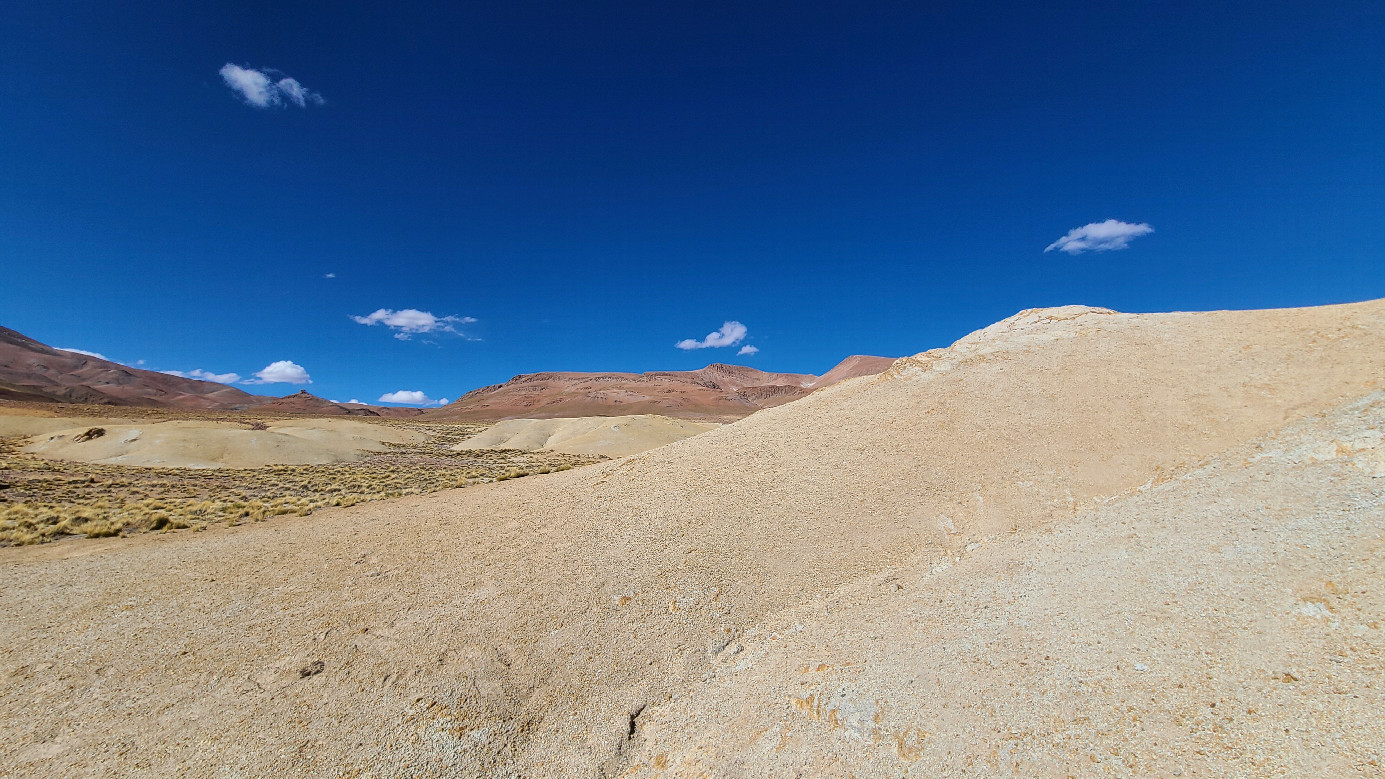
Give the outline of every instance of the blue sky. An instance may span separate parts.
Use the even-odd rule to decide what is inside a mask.
[[[692,369],[717,361],[820,374],[848,354],[912,355],[1028,307],[1081,303],[1134,311],[1310,305],[1385,297],[1385,10],[1379,3],[858,3],[825,10],[789,3],[416,3],[143,3],[139,9],[59,0],[0,9],[0,323],[56,346],[86,349],[153,369],[235,374],[247,381],[276,362],[302,367],[313,383],[247,385],[250,391],[371,400],[404,389],[443,399],[526,371]],[[1073,229],[1111,223],[1054,246]],[[302,378],[282,364],[266,378]]]

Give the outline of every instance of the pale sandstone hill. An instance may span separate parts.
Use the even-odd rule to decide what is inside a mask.
[[[254,430],[238,422],[187,420],[104,423],[100,437],[90,438],[85,433],[98,425],[91,420],[42,420],[46,422],[68,422],[67,428],[47,425],[26,443],[24,450],[50,459],[120,465],[202,468],[249,468],[275,464],[305,465],[347,462],[360,459],[367,453],[387,450],[391,444],[422,441],[426,435],[394,427],[340,418],[320,418],[297,421],[271,421]],[[19,426],[0,423],[0,431]]]
[[[1242,455],[1212,463],[1212,479],[1170,496],[1168,484],[1218,453],[1374,390],[1385,371],[1385,302],[1311,309],[1134,316],[1077,307],[1025,312],[964,340],[695,437],[608,464],[465,490],[204,533],[0,550],[6,587],[0,589],[0,714],[7,725],[0,766],[12,773],[303,774],[574,776],[667,771],[666,775],[823,775],[1034,771],[1056,765],[1081,776],[1159,772],[1147,750],[1170,745],[1204,750],[1188,763],[1208,774],[1242,774],[1303,765],[1368,771],[1378,704],[1358,682],[1378,673],[1378,596],[1357,593],[1354,576],[1379,577],[1380,481],[1343,462],[1334,482],[1272,462],[1233,475]],[[1348,613],[1328,637],[1278,628],[1288,591],[1309,618]],[[1286,708],[1264,685],[1278,669],[1308,683]],[[1124,659],[1141,641],[1136,629],[1162,618],[1147,644],[1158,657]],[[923,575],[950,557],[959,572],[938,589]],[[1148,484],[1160,504],[1140,506],[1121,498]],[[1266,632],[1254,647],[1230,631],[1247,624]],[[741,654],[749,662],[740,691],[728,691]],[[1017,657],[1031,630],[1043,654]],[[860,660],[851,677],[818,667]],[[1342,452],[1334,437],[1309,450]],[[1319,659],[1341,658],[1340,677]]]
[[[518,449],[526,451],[553,451],[584,455],[603,455],[609,457],[622,457],[645,451],[696,435],[718,427],[715,423],[699,422],[655,415],[626,415],[597,417],[509,420],[500,422],[452,448],[457,451],[476,449]]]
[[[893,358],[854,355],[845,359],[822,377],[805,374],[768,373],[754,368],[716,363],[695,371],[657,371],[640,374],[621,373],[550,372],[518,375],[506,383],[475,389],[447,406],[426,413],[424,418],[438,420],[491,421],[522,418],[534,419],[651,414],[722,422],[742,418],[760,409],[782,405],[843,379],[882,372],[893,362]]]
[[[1189,472],[1095,508],[1050,532],[1002,534],[955,555],[894,568],[748,629],[713,657],[711,674],[678,690],[676,699],[649,709],[627,751],[625,776],[1242,776],[1380,777],[1385,728],[1381,659],[1385,652],[1385,543],[1385,393],[1376,392],[1326,415],[1290,424],[1283,432],[1228,452]]]

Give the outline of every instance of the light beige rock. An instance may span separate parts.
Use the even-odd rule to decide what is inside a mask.
[[[52,434],[56,432],[77,429],[81,432],[94,426],[106,426],[135,423],[139,420],[116,417],[99,418],[79,417],[58,417],[35,414],[29,409],[0,407],[0,437],[29,436]]]
[[[1069,309],[1029,312],[959,343],[659,449],[582,469],[235,528],[0,550],[1,771],[12,774],[597,776],[622,774],[796,776],[998,774],[1157,775],[1176,766],[1152,750],[1187,759],[1184,775],[1335,775],[1378,771],[1379,597],[1382,484],[1364,469],[1376,405],[1318,422],[1310,418],[1375,391],[1385,371],[1385,303],[1297,310],[1135,315]],[[1252,458],[1302,447],[1314,457]],[[1324,460],[1329,439],[1356,449]],[[1246,444],[1298,423],[1260,450]]]
[[[254,430],[241,423],[208,421],[169,421],[101,425],[97,420],[62,420],[66,422],[80,422],[80,426],[59,428],[55,425],[29,425],[48,428],[31,439],[24,450],[51,459],[108,464],[193,468],[254,467],[275,464],[321,464],[357,460],[365,453],[385,450],[386,444],[419,441],[426,437],[423,433],[388,426],[338,419],[306,419],[268,423],[266,430]],[[100,436],[86,440],[84,434],[95,427],[104,431]]]
[[[1130,493],[1050,530],[994,536],[959,554],[926,559],[851,583],[828,596],[748,629],[715,655],[708,678],[687,685],[640,719],[639,739],[628,751],[626,776],[1334,776],[1378,776],[1385,738],[1385,688],[1381,684],[1385,607],[1385,485],[1352,466],[1363,451],[1379,451],[1379,436],[1361,436],[1385,426],[1385,393],[1376,392],[1325,416],[1298,422],[1258,445],[1240,447],[1160,485]]]
[[[483,432],[453,447],[457,451],[472,449],[518,449],[526,451],[552,451],[583,455],[603,455],[615,458],[636,454],[717,428],[719,424],[700,422],[646,414],[612,417],[593,417],[507,420],[497,423]]]

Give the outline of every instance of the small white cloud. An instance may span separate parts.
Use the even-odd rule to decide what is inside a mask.
[[[305,107],[309,101],[320,106],[324,101],[321,96],[306,89],[295,79],[286,77],[277,82],[277,86],[281,94],[285,96],[289,101],[300,107]]]
[[[435,400],[428,397],[423,391],[409,390],[401,390],[383,394],[377,402],[399,404],[440,406],[450,402],[445,398]]]
[[[238,66],[232,63],[226,63],[219,72],[227,86],[239,95],[246,104],[261,108],[280,107],[290,103],[302,108],[309,104],[324,105],[325,99],[319,94],[307,89],[298,81],[270,68],[258,69]]]
[[[333,279],[337,277],[337,274],[333,272],[331,272],[324,274],[324,279]]]
[[[412,335],[437,332],[458,334],[456,326],[476,323],[478,319],[468,316],[436,316],[432,313],[413,309],[392,310],[383,308],[365,316],[351,316],[352,320],[360,324],[372,326],[380,323],[395,331],[395,338],[407,341]]]
[[[1065,235],[1045,248],[1044,252],[1058,250],[1074,255],[1090,251],[1106,251],[1126,249],[1132,239],[1155,232],[1152,226],[1146,223],[1133,224],[1113,219],[1109,219],[1103,222],[1091,223],[1071,230]]]
[[[71,348],[59,348],[59,350],[83,355],[109,361],[110,359],[99,353],[86,350]]]
[[[309,375],[303,367],[287,360],[280,360],[272,363],[254,374],[255,378],[243,380],[243,384],[266,384],[275,383],[308,384],[312,383]]]
[[[225,384],[232,384],[240,381],[242,377],[238,374],[233,372],[219,374],[213,373],[199,368],[186,372],[174,370],[170,370],[158,371],[161,373],[186,378],[190,378]]]
[[[676,343],[676,348],[687,350],[707,348],[734,346],[746,337],[748,331],[747,327],[739,322],[735,321],[725,321],[719,330],[708,334],[703,340],[685,339]]]
[[[737,352],[738,356],[752,356],[758,353],[759,349],[752,345],[745,345]]]
[[[190,377],[212,382],[226,384],[232,384],[240,380],[241,376],[234,372],[230,372],[218,374],[201,369],[195,369],[189,372]]]
[[[351,398],[353,399],[346,401],[347,404],[366,405],[359,400],[355,398]]]

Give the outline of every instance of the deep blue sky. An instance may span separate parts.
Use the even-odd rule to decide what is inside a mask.
[[[1026,307],[1081,303],[1132,311],[1293,306],[1385,297],[1385,7],[1378,3],[913,2],[840,4],[834,11],[793,3],[441,3],[437,4],[177,3],[118,4],[56,1],[0,9],[0,323],[56,346],[86,349],[149,368],[250,374],[285,359],[311,373],[310,392],[342,400],[405,389],[443,398],[526,371],[688,369],[719,361],[819,374],[849,353],[907,355],[940,345]],[[218,75],[224,64],[277,71],[325,98],[325,105],[247,105]],[[1109,218],[1154,227],[1122,250],[1071,254],[1043,249],[1072,229]],[[407,341],[350,319],[381,309],[415,309],[479,321]],[[704,336],[730,319],[749,329],[737,346],[680,351],[674,342]],[[249,390],[285,395],[301,387],[274,383]]]

